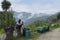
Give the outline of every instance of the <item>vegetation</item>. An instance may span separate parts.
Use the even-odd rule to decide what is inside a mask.
[[[36,24],[37,23],[33,23],[28,26],[33,32],[31,33],[35,34],[33,36],[35,37],[32,38],[36,38],[34,39],[36,40],[37,37],[40,37],[37,35],[41,35],[37,33],[36,34],[33,33],[37,28],[38,26],[34,26],[37,25],[38,25],[38,23]],[[51,25],[51,30],[53,30],[57,28],[60,28],[60,21],[58,21],[54,23],[56,25],[52,26]],[[53,22],[39,22],[39,26],[39,27],[42,27],[44,25],[48,26],[49,25]],[[37,21],[36,20],[36,22],[37,22]]]
[[[53,30],[57,28],[60,28],[60,21],[57,21],[54,26],[51,27],[51,30]]]
[[[6,11],[10,8],[11,4],[9,1],[5,0],[2,2],[2,9],[5,11],[0,11],[0,28],[4,28],[8,27],[12,25],[15,25],[16,23],[15,18],[13,16],[13,11],[12,10],[8,11]]]
[[[4,29],[0,29],[0,34],[3,34],[4,33]]]
[[[11,4],[9,1],[5,0],[2,2],[2,9],[5,11],[1,11],[0,14],[0,26],[1,30],[0,28],[0,34],[4,33],[4,30],[3,29],[7,27],[10,27],[11,25],[15,26],[16,22],[14,16],[13,18],[13,14],[12,10],[8,11],[6,11],[10,8]],[[59,21],[56,21],[60,19],[60,11],[57,16],[57,19],[53,19],[52,22],[41,22],[38,20],[28,26],[29,29],[30,27],[31,32],[32,36],[31,34],[33,40],[35,40],[35,38],[37,38],[40,34],[34,31],[36,31],[38,29],[36,28],[40,26],[41,27],[44,25],[48,26],[53,22],[55,22],[57,24],[50,28],[52,29],[52,30],[56,28],[59,28],[60,26],[60,25]],[[12,39],[17,40],[29,40],[23,37],[19,37],[17,38],[17,37]]]
[[[57,18],[59,21],[60,17],[60,12],[58,12],[57,14]]]
[[[41,27],[44,25],[48,26],[50,23],[51,22],[47,22],[35,21],[35,22],[31,24],[27,27],[31,28],[29,29],[33,31],[32,32],[36,31],[38,29],[36,28],[40,26]]]
[[[2,9],[5,11],[0,12],[0,19],[1,17],[0,22],[1,28],[9,27],[11,25],[15,25],[15,17],[14,19],[12,10],[10,11],[6,11],[10,8],[11,4],[9,1],[5,0],[2,2]]]
[[[8,11],[6,10],[9,9],[11,5],[11,3],[9,1],[5,0],[2,2],[2,8],[4,11]]]
[[[53,24],[54,23],[58,21],[57,18],[53,18],[55,19],[52,19]]]
[[[0,19],[1,17],[0,22],[1,28],[9,27],[11,25],[15,25],[15,17],[14,19],[13,14],[10,10],[9,12],[0,12]]]

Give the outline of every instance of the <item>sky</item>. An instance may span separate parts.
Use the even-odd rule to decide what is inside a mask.
[[[11,2],[12,6],[11,7],[14,11],[19,12],[25,12],[38,13],[44,13],[53,14],[60,11],[60,0],[7,0]],[[2,10],[1,5],[2,0],[0,0],[0,12]]]

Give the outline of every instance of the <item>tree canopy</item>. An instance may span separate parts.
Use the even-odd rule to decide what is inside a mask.
[[[9,9],[11,5],[11,3],[9,1],[5,0],[2,2],[2,8],[4,11],[8,11],[6,10]]]

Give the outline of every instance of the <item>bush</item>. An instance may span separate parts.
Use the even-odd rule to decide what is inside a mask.
[[[11,11],[7,11],[9,12],[0,12],[0,19],[1,17],[0,22],[1,28],[9,27],[11,25],[15,25],[16,23],[15,18],[13,16],[13,12]]]

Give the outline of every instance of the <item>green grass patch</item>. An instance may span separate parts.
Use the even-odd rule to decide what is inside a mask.
[[[34,40],[35,40],[42,34],[40,33],[34,32],[36,31],[38,27],[42,27],[44,25],[48,26],[50,23],[43,23],[41,24],[39,25],[41,26],[36,26],[33,24],[28,27],[31,31],[31,38],[28,38],[24,37],[21,35],[18,37],[14,37],[13,40],[31,40],[29,39]],[[52,28],[51,26],[51,30],[53,30],[57,28],[60,28],[60,22],[57,22],[56,25],[55,24]],[[4,32],[4,30],[2,29],[0,29],[0,34],[3,34]]]
[[[0,34],[3,34],[4,33],[4,29],[0,29]]]
[[[32,32],[31,35],[31,37],[29,38],[24,37],[21,35],[18,37],[14,38],[14,40],[31,40],[29,39],[34,40],[36,40],[40,35],[40,34],[36,32],[37,33]]]
[[[57,24],[52,27],[51,26],[51,30],[53,30],[57,28],[60,28],[60,23],[55,23]]]
[[[32,40],[36,40],[41,34],[36,32],[34,33],[32,33]]]

